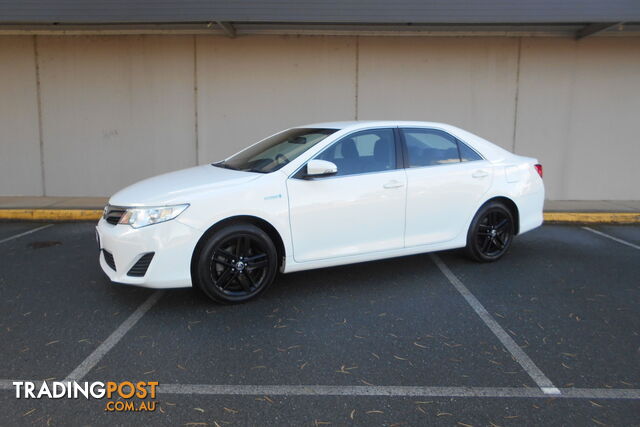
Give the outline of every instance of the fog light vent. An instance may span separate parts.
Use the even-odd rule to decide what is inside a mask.
[[[137,277],[142,277],[145,275],[148,268],[154,256],[154,252],[150,252],[143,255],[130,269],[127,274],[128,276]]]
[[[103,250],[103,255],[106,262],[109,267],[115,271],[116,271],[116,267],[114,259],[112,254],[108,251],[104,249]]]

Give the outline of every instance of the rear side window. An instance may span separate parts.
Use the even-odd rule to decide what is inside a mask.
[[[462,162],[471,161],[482,160],[482,157],[472,149],[465,144],[458,140],[458,144],[460,152],[460,157]]]
[[[457,140],[453,137],[445,132],[433,129],[402,129],[407,150],[409,167],[417,167],[456,163],[460,163],[460,156],[458,151]]]
[[[408,158],[408,167],[417,167],[439,165],[457,163],[482,159],[475,151],[449,134],[443,131],[435,129],[401,129],[406,146]]]

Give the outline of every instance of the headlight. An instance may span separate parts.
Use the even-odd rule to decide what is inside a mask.
[[[171,220],[175,218],[183,212],[190,204],[183,204],[183,205],[137,208],[127,208],[125,212],[120,219],[118,223],[132,226],[134,228],[139,228]]]

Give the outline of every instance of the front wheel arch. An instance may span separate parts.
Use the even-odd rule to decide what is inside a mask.
[[[270,223],[263,219],[255,216],[247,215],[239,215],[224,219],[214,224],[205,231],[198,241],[192,254],[190,268],[192,284],[194,284],[194,276],[198,258],[203,245],[209,238],[213,234],[217,231],[227,226],[241,224],[250,224],[256,226],[265,232],[275,245],[279,262],[279,269],[283,264],[286,256],[286,252],[282,238],[279,232]]]

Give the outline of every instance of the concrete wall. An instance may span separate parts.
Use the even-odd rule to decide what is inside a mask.
[[[204,162],[227,156],[262,138],[286,128],[311,122],[355,119],[356,97],[356,42],[355,38],[319,37],[263,37],[234,39],[198,36],[197,44],[198,113],[199,159]]]
[[[591,38],[580,41],[557,39],[522,40],[522,44],[515,151],[526,155],[537,155],[544,162],[549,199],[585,199],[640,200],[640,169],[637,165],[640,154],[640,45],[640,38],[618,39]]]
[[[43,195],[38,113],[37,87],[35,64],[35,56],[32,37],[0,37],[0,195]]]
[[[508,38],[397,38],[362,38],[360,42],[358,114],[358,119],[394,119],[439,121],[459,126],[478,134],[506,148],[511,149],[514,131],[515,105],[518,58],[518,39]]]
[[[195,121],[193,43],[192,37],[63,37],[37,38],[37,46],[39,54],[45,188],[47,195],[106,195],[134,181],[170,170],[187,167],[195,163]]]
[[[25,36],[0,38],[0,195],[105,196],[141,178],[221,158],[265,136],[292,125],[329,120],[370,119],[409,119],[442,121],[461,126],[518,153],[538,157],[544,165],[549,199],[640,199],[640,170],[634,167],[640,152],[635,124],[640,116],[640,38],[592,38],[579,41],[557,38],[278,37],[274,36],[229,38],[210,36]]]

